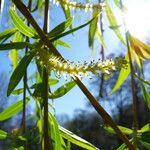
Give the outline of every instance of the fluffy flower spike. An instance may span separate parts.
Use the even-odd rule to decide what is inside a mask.
[[[75,64],[77,63],[62,60],[62,58],[60,58],[51,54],[45,49],[39,49],[37,53],[37,57],[40,61],[40,64],[45,67],[46,67],[47,70],[53,70],[55,73],[56,74],[60,76],[60,74],[64,76],[68,76],[68,75],[74,78],[77,77],[82,78],[80,77],[86,76],[90,77],[90,73],[95,74],[103,73],[108,74],[111,72],[116,70],[122,67],[126,68],[125,67],[127,66],[127,62],[123,59],[122,58],[118,58],[114,60],[110,59],[103,61],[99,60],[98,62],[94,62],[88,63],[86,62],[82,63],[84,64],[80,63]]]
[[[102,7],[105,7],[105,4],[103,3],[94,4],[90,3],[82,4],[84,3],[79,3],[75,1],[65,0],[52,0],[54,5],[55,3],[58,7],[59,2],[60,3],[66,8],[64,9],[73,9],[71,10],[78,9],[85,10],[85,12],[91,11],[95,9],[96,9],[100,11],[104,8]]]

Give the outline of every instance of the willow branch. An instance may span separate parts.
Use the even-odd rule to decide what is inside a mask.
[[[43,96],[44,112],[44,132],[43,130],[44,134],[44,150],[50,150],[54,149],[52,147],[52,142],[50,137],[49,139],[48,123],[48,73],[45,67],[43,69],[43,82],[42,80],[43,84],[43,90],[42,94]],[[46,35],[47,33],[48,28],[49,10],[49,0],[45,0],[44,9],[44,20],[43,31]]]
[[[79,87],[83,92],[89,100],[95,109],[107,124],[112,127],[120,139],[127,145],[130,150],[135,150],[134,146],[132,145],[128,139],[121,131],[117,126],[116,124],[109,115],[97,101],[94,97],[88,90],[81,81],[77,78],[75,81]],[[34,28],[43,42],[51,51],[51,52],[60,57],[63,59],[63,58],[57,50],[52,44],[49,40],[48,38],[40,28],[39,26],[34,19],[30,13],[27,9],[25,5],[19,0],[12,0],[17,7],[20,11],[28,20]]]

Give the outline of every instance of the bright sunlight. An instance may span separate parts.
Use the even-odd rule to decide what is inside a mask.
[[[130,33],[138,38],[143,39],[145,39],[148,35],[149,32],[147,31],[150,31],[150,15],[149,11],[150,7],[149,8],[150,4],[150,0],[130,0],[126,3],[127,11],[127,12],[125,16],[126,16],[126,22],[127,28],[130,32]]]

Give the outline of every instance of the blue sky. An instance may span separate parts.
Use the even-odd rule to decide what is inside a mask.
[[[61,47],[58,48],[59,52],[67,59],[71,61],[76,61],[74,62],[81,61],[81,62],[88,61],[88,63],[91,59],[91,51],[88,46],[88,27],[86,27],[74,33],[74,36],[70,35],[67,36],[63,38],[64,41],[71,45],[71,49],[68,49]],[[86,98],[79,88],[76,86],[68,93],[64,96],[60,98],[54,100],[54,106],[56,110],[56,114],[58,115],[63,113],[68,115],[71,116],[73,115],[75,109],[87,109],[86,102],[87,102]],[[59,7],[52,5],[51,13],[51,17],[50,28],[51,29],[57,25],[58,24],[65,20],[65,17],[62,11]],[[78,26],[88,21],[91,17],[91,13],[86,13],[83,11],[79,10],[75,12],[71,11],[74,16],[74,20],[73,24],[74,26]],[[3,71],[7,73],[10,78],[11,64],[11,62],[8,56],[8,52],[1,52],[0,55],[0,60],[1,58],[0,65],[0,71]],[[8,26],[8,22],[10,25],[10,22],[6,16],[8,15],[8,8],[4,7],[4,12],[2,18],[3,21],[1,23],[0,30],[4,30]],[[100,46],[98,42],[96,42],[95,47],[95,59],[99,58],[99,46]],[[66,82],[63,77],[62,77],[59,84],[56,86],[52,87],[52,90],[55,89],[60,86]],[[85,77],[82,81],[90,90],[89,79]],[[113,48],[111,42],[108,42],[107,44],[109,48],[109,43],[111,45],[111,49],[118,46],[118,42],[114,42],[117,44],[113,44]],[[108,47],[106,54],[110,52]],[[108,34],[112,34],[114,33],[110,33]],[[42,16],[38,16],[41,17],[42,19]],[[115,39],[116,38],[112,39],[115,40]],[[5,5],[6,7],[6,2]]]
[[[80,30],[74,33],[74,36],[70,35],[67,36],[63,38],[64,41],[71,45],[71,49],[68,49],[61,47],[58,48],[59,52],[67,59],[71,61],[76,61],[74,62],[80,61],[82,62],[91,60],[91,51],[88,46],[88,27],[85,28]],[[77,86],[64,96],[58,99],[54,100],[54,105],[56,110],[56,114],[58,115],[63,113],[68,115],[71,116],[73,115],[75,109],[87,109],[86,103],[87,101],[84,95]],[[125,48],[119,48],[123,46],[118,42],[118,40],[112,31],[108,30],[105,34],[105,40],[107,47],[107,49],[105,49],[105,53],[109,54],[110,53],[114,50],[116,51],[120,51],[125,52]],[[51,29],[66,19],[62,11],[59,7],[52,5],[51,13],[51,17],[50,28]],[[74,16],[74,20],[73,24],[74,26],[78,26],[88,21],[91,17],[91,13],[86,13],[83,11],[79,10],[75,11],[71,11]],[[10,76],[11,66],[11,62],[8,56],[8,53],[4,52],[0,52],[0,72],[3,71],[7,73],[9,77]],[[8,15],[8,11],[5,6],[4,8],[5,8],[2,19],[3,20],[0,24],[0,29],[1,31],[5,29],[10,23],[10,22],[6,16]],[[100,58],[99,53],[100,45],[97,41],[94,48],[95,50],[95,56],[94,54],[95,59]],[[90,80],[86,77],[82,80],[84,83],[89,89],[91,92]],[[62,77],[59,84],[56,86],[52,87],[52,90],[55,89],[60,86],[66,82],[63,77]],[[42,19],[42,15],[38,17]],[[106,27],[107,25],[107,21],[106,23],[105,21]],[[107,30],[109,28],[108,27],[105,29]],[[5,5],[6,7],[6,2]]]

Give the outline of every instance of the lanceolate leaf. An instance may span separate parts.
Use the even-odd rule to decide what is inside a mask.
[[[141,82],[142,90],[143,97],[149,109],[150,109],[150,94],[147,89],[145,85],[142,83]]]
[[[50,123],[50,129],[51,137],[54,142],[54,150],[61,150],[61,138],[59,129],[57,121],[54,116],[50,113],[48,115],[49,125]]]
[[[71,46],[67,43],[59,39],[53,42],[55,46],[56,45],[57,47],[57,45],[64,46],[66,48],[71,48]]]
[[[10,9],[10,15],[12,19],[14,24],[18,29],[20,32],[29,37],[35,37],[36,35],[36,34],[35,30],[27,26],[23,21],[17,14],[13,9]]]
[[[0,140],[6,139],[7,137],[7,132],[6,132],[2,130],[0,130]]]
[[[149,132],[150,130],[150,123],[149,123],[145,125],[140,129],[142,130],[138,130],[138,134],[139,133]]]
[[[57,36],[62,33],[72,24],[73,18],[71,17],[69,18],[68,19],[57,26],[52,30],[48,33],[48,37],[51,38]]]
[[[28,66],[35,54],[35,51],[31,51],[25,55],[21,60],[11,76],[10,79],[7,92],[7,95],[10,95],[12,91],[13,91],[20,81],[25,73],[26,70]]]
[[[70,9],[65,9],[64,5],[61,3],[60,4],[61,6],[66,18],[67,19],[71,17],[71,14]],[[73,27],[71,23],[70,28],[71,30]]]
[[[0,121],[3,121],[10,118],[20,111],[22,110],[23,106],[23,101],[21,100],[19,101],[14,103],[5,109],[4,111],[0,112]],[[26,99],[26,103],[28,103],[29,100]]]
[[[125,127],[119,126],[117,127],[125,134],[129,135],[133,133],[133,130]],[[108,126],[103,126],[104,129],[110,133],[116,134],[115,133],[114,129]]]
[[[17,29],[18,28],[13,28],[5,30],[1,32],[0,33],[0,41],[5,40],[3,39],[7,39],[12,35],[14,34],[12,33],[15,33]]]
[[[0,50],[5,50],[18,49],[23,49],[28,46],[29,46],[31,45],[27,42],[16,42],[12,43],[0,44]]]
[[[105,42],[104,41],[101,35],[100,34],[100,33],[97,29],[96,34],[96,35],[101,45],[105,48],[106,48]]]
[[[99,13],[99,11],[95,9],[93,12],[93,17],[95,17],[95,19],[90,23],[90,26],[89,26],[89,36],[88,39],[89,39],[89,47],[93,47],[93,44],[94,44],[94,37],[95,37],[95,34],[97,29],[97,22],[98,22],[98,17],[97,17]],[[95,16],[96,16],[96,17]]]
[[[108,2],[106,2],[106,6],[105,11],[106,9],[106,15],[108,20],[111,27],[115,27],[118,26],[118,25],[115,15],[114,15],[112,10]],[[122,43],[125,44],[124,40],[119,29],[120,28],[114,28],[113,30],[118,38],[119,38]]]
[[[150,137],[150,133],[148,132],[149,133],[144,133],[139,136],[138,135],[138,140],[143,146],[147,148],[147,150],[150,150],[150,139],[149,141]]]
[[[80,147],[81,147],[88,150],[98,150],[98,148],[97,148],[93,145],[85,140],[76,135],[64,128],[60,126],[59,125],[59,129],[61,133],[61,136],[72,143],[79,146]]]
[[[15,69],[18,63],[19,53],[18,55],[18,50],[16,49],[12,49],[12,51],[10,51],[9,55],[10,53],[11,62],[12,60],[13,69]],[[16,32],[14,36],[13,42],[22,42],[23,41],[23,37],[21,33],[20,32]]]
[[[112,94],[118,90],[127,78],[130,73],[130,67],[128,64],[126,69],[124,68],[122,68],[119,74],[119,76],[116,83],[111,92],[111,94]],[[128,63],[128,55],[126,55],[125,59]]]
[[[60,38],[72,33],[90,24],[95,18],[96,17],[93,18],[89,21],[84,24],[82,24],[82,25],[72,29],[61,34],[55,37],[50,39],[51,43],[52,42]]]
[[[55,99],[61,97],[71,90],[76,84],[74,81],[69,81],[71,82],[68,82],[62,86],[60,87],[55,91],[49,95],[49,98]]]
[[[146,58],[144,57],[149,57],[150,59],[150,46],[144,43],[135,37],[130,35],[129,34],[129,39],[132,50],[134,50],[135,53],[140,57],[144,59]]]

